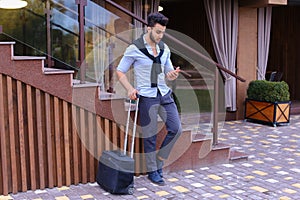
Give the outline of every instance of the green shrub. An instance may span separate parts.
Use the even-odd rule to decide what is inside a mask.
[[[263,80],[255,80],[250,82],[247,91],[247,95],[249,99],[271,102],[280,102],[289,101],[290,99],[289,87],[287,83],[283,81],[279,82],[274,82]]]

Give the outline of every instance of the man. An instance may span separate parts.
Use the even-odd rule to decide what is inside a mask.
[[[164,160],[168,158],[170,152],[176,140],[182,132],[181,124],[177,108],[173,98],[171,89],[167,85],[165,79],[174,80],[177,78],[180,71],[179,66],[174,70],[170,57],[170,49],[161,40],[165,32],[168,21],[167,17],[160,13],[153,13],[148,16],[148,23],[147,32],[138,39],[133,42],[126,50],[117,68],[117,75],[121,83],[126,89],[128,93],[128,97],[133,100],[140,96],[139,110],[140,124],[142,127],[142,133],[144,140],[144,150],[148,175],[148,179],[154,183],[160,185],[164,185],[162,170]],[[157,153],[156,151],[157,119],[158,114],[165,123],[168,132],[161,145]],[[130,84],[125,74],[129,69],[133,64],[136,83],[136,89]]]

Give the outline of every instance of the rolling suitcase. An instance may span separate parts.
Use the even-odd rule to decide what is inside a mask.
[[[139,98],[138,98],[136,102],[136,107],[134,119],[133,131],[130,156],[127,156],[126,153],[128,137],[129,123],[132,102],[130,99],[127,119],[125,135],[124,148],[123,152],[118,150],[112,151],[104,151],[100,157],[98,167],[96,178],[97,183],[105,190],[113,194],[133,194],[134,190],[134,164],[133,153],[137,119]]]

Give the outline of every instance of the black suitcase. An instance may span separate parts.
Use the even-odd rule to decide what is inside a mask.
[[[136,130],[136,126],[139,98],[136,102],[136,107],[134,121],[131,151],[130,156],[126,156],[127,143],[129,124],[130,114],[132,103],[130,100],[127,119],[127,121],[125,134],[124,149],[122,152],[120,150],[110,151],[103,151],[102,155],[100,156],[96,178],[97,183],[105,190],[113,194],[133,194],[134,190],[134,161],[133,157],[134,141]]]

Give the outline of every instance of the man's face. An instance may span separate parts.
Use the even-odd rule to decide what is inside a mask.
[[[166,29],[166,26],[163,26],[157,23],[156,23],[154,27],[150,27],[150,38],[152,42],[156,43],[156,44],[160,42],[161,38],[162,39]]]

